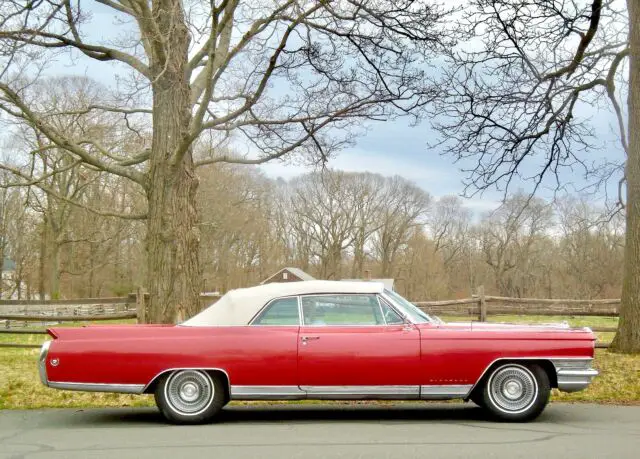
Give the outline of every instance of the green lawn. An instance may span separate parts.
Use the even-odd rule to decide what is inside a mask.
[[[0,349],[0,409],[8,409],[54,407],[130,406],[149,406],[154,404],[151,396],[142,396],[61,391],[46,388],[40,383],[37,368],[38,349]],[[640,355],[631,356],[612,353],[605,350],[597,350],[594,365],[601,373],[587,390],[572,394],[561,393],[554,390],[553,399],[568,402],[587,402],[633,404],[640,404]],[[567,319],[571,325],[608,326],[615,326],[618,320],[610,318],[583,318],[504,316],[496,316],[489,319],[498,322],[534,323],[557,322]],[[16,335],[0,334],[0,342],[14,342],[40,344],[46,339],[46,335]],[[613,333],[605,333],[598,337],[603,340],[610,341]],[[442,317],[447,320],[469,320],[468,317],[449,318]]]

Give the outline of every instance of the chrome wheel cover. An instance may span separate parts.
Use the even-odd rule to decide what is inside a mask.
[[[516,414],[527,410],[535,403],[538,393],[538,385],[535,377],[530,370],[523,366],[519,365],[508,365],[500,368],[493,373],[488,383],[488,392],[490,400],[496,408],[505,413]]]
[[[164,392],[166,401],[171,409],[182,415],[188,415],[192,416],[200,414],[210,406],[214,397],[214,386],[211,377],[205,372],[194,370],[183,370],[175,373],[170,376],[165,386]]]

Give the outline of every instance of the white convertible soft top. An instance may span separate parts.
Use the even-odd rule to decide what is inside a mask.
[[[247,288],[232,290],[227,293],[216,302],[190,319],[180,325],[185,326],[232,326],[247,325],[256,314],[270,301],[276,298],[299,295],[318,294],[381,293],[384,289],[384,284],[380,282],[361,281],[357,282],[333,281],[314,280],[298,282],[273,283]]]

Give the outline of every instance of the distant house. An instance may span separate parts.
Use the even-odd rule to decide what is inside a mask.
[[[2,280],[13,281],[15,275],[16,265],[14,261],[8,258],[4,258],[2,265]]]
[[[16,279],[16,263],[12,260],[8,258],[4,258],[2,265],[0,291],[0,299],[12,299],[25,298],[27,291],[27,287],[25,283]]]
[[[365,281],[378,282],[382,282],[384,285],[385,289],[392,291],[394,291],[394,279],[390,278],[383,278],[379,279],[340,279],[343,281]]]
[[[285,267],[263,281],[260,283],[263,284],[278,282],[291,282],[304,281],[315,280],[315,278],[307,273],[298,268],[290,267]]]

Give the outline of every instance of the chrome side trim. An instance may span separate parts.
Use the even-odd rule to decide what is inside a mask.
[[[57,382],[49,381],[48,386],[52,388],[64,390],[84,391],[93,392],[108,392],[134,394],[141,394],[145,386],[142,384],[114,384],[92,383],[62,382]]]
[[[459,398],[464,398],[471,391],[472,385],[424,385],[420,386],[420,399],[431,400]]]
[[[418,399],[420,394],[420,386],[389,385],[391,386],[301,386],[300,389],[306,392],[308,399]]]
[[[468,398],[473,390],[483,378],[488,370],[497,362],[504,360],[509,361],[525,360],[532,361],[546,361],[551,362],[555,369],[558,379],[558,389],[562,391],[577,391],[582,390],[590,384],[591,378],[589,380],[586,384],[578,388],[579,385],[577,383],[573,386],[571,382],[563,385],[564,387],[576,387],[576,388],[568,390],[560,387],[561,377],[560,373],[563,369],[576,368],[581,368],[590,367],[593,358],[585,357],[546,357],[542,356],[524,357],[507,357],[509,356],[495,359],[487,365],[480,376],[464,398]],[[596,372],[594,376],[599,373],[595,370],[591,370]]]
[[[174,371],[183,370],[190,370],[213,371],[218,371],[223,373],[226,377],[229,384],[228,390],[230,388],[230,384],[231,380],[228,373],[223,369],[215,367],[177,367],[165,369],[160,372],[153,377],[146,385],[143,385],[143,389],[142,393],[145,393],[149,387],[153,384],[155,380],[165,373]]]
[[[297,386],[232,386],[230,390],[231,398],[233,400],[273,400],[302,399],[306,398],[307,393],[303,391]]]
[[[46,365],[47,358],[50,346],[52,341],[48,341],[44,342],[40,351],[38,364],[39,372],[40,379],[43,385],[49,386],[48,378],[47,374]]]

